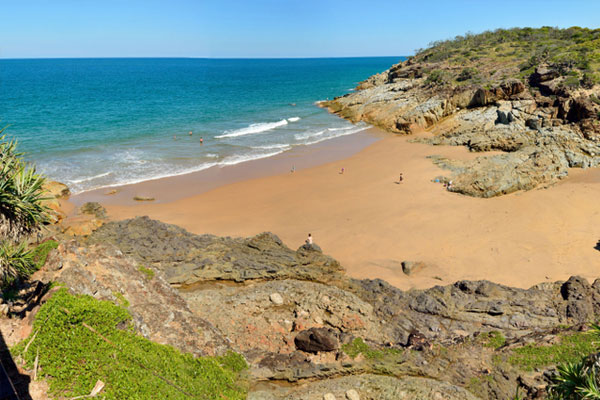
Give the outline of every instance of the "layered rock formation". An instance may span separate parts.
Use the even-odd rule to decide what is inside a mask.
[[[192,234],[180,228],[143,217],[105,224],[84,241],[72,240],[51,254],[47,264],[35,277],[44,282],[61,282],[73,291],[120,304],[131,312],[137,331],[146,337],[198,355],[222,353],[230,349],[242,353],[250,364],[251,398],[255,399],[344,398],[356,394],[361,399],[413,398],[426,399],[509,398],[519,384],[532,398],[543,392],[547,379],[541,372],[530,376],[506,361],[511,349],[529,343],[555,343],[566,326],[578,327],[600,313],[600,280],[591,284],[576,276],[566,282],[544,283],[526,290],[512,288],[485,281],[464,281],[425,290],[402,291],[380,280],[357,280],[346,277],[336,261],[316,250],[290,250],[274,234],[266,233],[245,239]],[[505,338],[509,346],[494,348],[487,344],[488,333],[493,331]]]
[[[435,135],[418,140],[431,144],[462,145],[473,151],[501,150],[507,154],[479,157],[472,161],[462,163],[453,173],[451,191],[478,197],[490,197],[533,188],[554,182],[567,175],[569,168],[586,168],[600,166],[600,100],[600,84],[585,88],[572,88],[565,86],[566,76],[555,67],[542,65],[522,81],[508,78],[502,82],[490,81],[485,88],[474,83],[464,84],[436,83],[431,77],[441,72],[454,69],[458,66],[431,64],[417,57],[391,67],[388,71],[372,77],[361,83],[354,92],[320,104],[331,111],[354,122],[363,121],[388,131],[403,134],[412,134],[416,127],[429,129]]]

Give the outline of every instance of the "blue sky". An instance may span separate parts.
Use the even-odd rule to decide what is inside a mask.
[[[0,58],[91,57],[316,57],[408,55],[434,40],[451,38],[469,31],[477,33],[485,30],[519,26],[600,27],[600,1],[506,0],[502,1],[484,0],[397,1],[377,0],[365,1],[347,0],[27,0],[0,0]]]

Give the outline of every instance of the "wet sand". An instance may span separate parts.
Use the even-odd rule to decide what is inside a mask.
[[[126,190],[123,198],[96,193],[95,198],[106,205],[112,219],[144,215],[181,226],[195,233],[209,233],[226,236],[249,236],[265,231],[275,232],[291,249],[301,245],[309,232],[326,253],[339,260],[351,276],[358,278],[381,278],[402,289],[430,287],[463,279],[483,279],[524,288],[540,282],[566,279],[576,273],[592,280],[600,276],[600,252],[593,247],[600,238],[600,170],[571,170],[570,177],[551,187],[490,199],[476,199],[448,192],[432,178],[448,173],[438,168],[426,157],[433,154],[462,159],[479,156],[461,147],[435,146],[409,143],[407,137],[383,134],[384,138],[348,157],[313,166],[309,163],[292,174],[288,172],[290,161],[282,154],[284,173],[267,177],[264,170],[240,176],[235,171],[226,173],[239,177],[224,185],[217,179],[206,188],[190,186],[189,176],[154,182],[165,194],[156,196],[164,202],[133,204],[128,196],[148,188],[134,185]],[[428,266],[408,276],[402,272],[401,264],[403,260],[425,262]],[[75,202],[90,201],[89,195],[75,197]],[[404,182],[397,183],[400,171],[404,174]],[[243,168],[247,174],[255,168],[247,165]],[[381,133],[372,130],[371,134],[381,138]]]

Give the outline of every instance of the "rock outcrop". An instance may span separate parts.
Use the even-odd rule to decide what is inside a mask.
[[[410,135],[416,126],[430,129],[434,136],[418,139],[429,144],[463,145],[474,151],[500,150],[507,154],[480,157],[464,164],[453,171],[451,191],[477,197],[492,197],[552,183],[566,176],[569,168],[586,168],[600,166],[600,102],[593,102],[600,94],[600,84],[587,89],[569,89],[563,85],[564,78],[555,70],[547,66],[538,67],[526,83],[518,80],[508,79],[493,87],[433,85],[425,76],[425,70],[433,67],[409,61],[392,66],[389,70],[368,79],[357,87],[357,91],[320,104],[333,112],[353,122],[364,121],[387,131]]]
[[[508,363],[498,370],[495,360],[503,354],[487,347],[480,338],[497,331],[514,347],[533,341],[551,343],[557,339],[557,327],[566,326],[578,327],[600,314],[600,280],[590,285],[584,278],[574,277],[566,282],[544,283],[526,290],[513,288],[484,281],[464,281],[425,290],[402,291],[380,280],[357,280],[346,277],[337,262],[320,252],[301,248],[296,251],[289,249],[274,234],[264,233],[248,239],[195,235],[177,227],[142,217],[125,221],[107,223],[90,235],[83,247],[73,242],[52,257],[43,278],[65,282],[76,291],[119,302],[121,293],[128,302],[139,330],[149,337],[197,353],[206,353],[209,348],[234,350],[242,353],[249,362],[251,379],[264,382],[273,381],[303,382],[307,379],[320,381],[306,386],[292,386],[293,391],[256,390],[255,398],[303,398],[315,388],[315,397],[330,393],[337,397],[354,387],[362,398],[386,398],[387,394],[360,389],[350,383],[371,372],[388,375],[381,387],[400,394],[408,376],[424,376],[432,379],[430,387],[445,387],[457,396],[464,392],[455,387],[481,381],[482,374],[491,376],[482,381],[485,385],[471,388],[481,398],[505,397],[513,394],[521,373]],[[153,269],[157,276],[149,280],[140,267]],[[433,391],[421,398],[437,398]],[[170,315],[166,327],[162,323],[165,315]],[[441,390],[442,398],[454,398]],[[335,379],[343,379],[344,385],[338,386]],[[470,356],[475,352],[480,355],[476,360]],[[460,370],[448,366],[462,364]],[[200,330],[193,331],[192,326],[202,326]],[[543,379],[533,386],[545,385]]]
[[[143,336],[196,355],[219,354],[232,350],[243,354],[250,366],[249,379],[255,384],[249,398],[267,399],[325,398],[327,394],[339,398],[357,395],[362,399],[397,398],[402,395],[417,398],[496,399],[512,396],[517,385],[531,398],[543,394],[548,374],[529,375],[509,362],[513,349],[532,343],[551,345],[560,341],[563,331],[572,334],[600,314],[600,279],[591,284],[581,277],[572,277],[566,282],[543,283],[528,289],[512,288],[486,281],[460,281],[450,285],[421,290],[402,291],[381,280],[356,280],[345,276],[336,261],[314,249],[289,250],[274,234],[266,233],[244,239],[192,234],[177,227],[142,217],[126,221],[108,222],[85,239],[70,239],[50,253],[46,265],[33,276],[37,281],[21,297],[35,298],[33,308],[11,299],[6,305],[11,315],[32,317],[36,312],[35,304],[45,299],[44,290],[50,282],[57,282],[75,293],[85,294],[120,305],[131,313],[135,329]],[[490,347],[489,340],[494,335],[503,339]],[[181,276],[193,284],[181,285]],[[7,337],[13,342],[19,331]],[[270,384],[283,381],[286,385]]]

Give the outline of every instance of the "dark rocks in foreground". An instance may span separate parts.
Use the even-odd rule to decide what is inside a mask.
[[[348,278],[335,260],[313,249],[290,250],[275,234],[263,233],[251,238],[223,238],[210,235],[194,235],[178,227],[143,217],[124,221],[106,223],[84,242],[70,241],[53,253],[37,279],[64,282],[72,291],[121,304],[132,313],[136,329],[144,336],[195,354],[220,354],[230,349],[243,353],[250,364],[250,378],[256,381],[283,380],[294,382],[307,379],[320,381],[280,392],[272,388],[254,395],[272,399],[320,398],[327,393],[341,393],[354,388],[362,398],[385,398],[417,386],[423,388],[422,398],[475,398],[459,387],[489,370],[495,380],[476,392],[485,399],[512,396],[519,374],[511,369],[493,370],[494,350],[483,346],[477,338],[489,331],[499,331],[513,346],[533,340],[554,340],[557,326],[584,324],[600,313],[600,280],[590,285],[584,278],[572,277],[566,282],[544,283],[528,289],[513,288],[485,281],[460,281],[450,285],[421,290],[402,291],[381,280],[359,280]],[[342,349],[355,343],[359,337],[367,348],[392,355],[387,358],[368,358],[363,354],[353,359]],[[374,378],[363,374],[374,371],[392,376]],[[431,380],[405,377],[414,375],[435,378]]]

